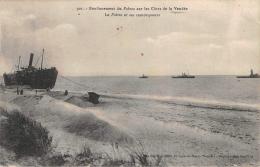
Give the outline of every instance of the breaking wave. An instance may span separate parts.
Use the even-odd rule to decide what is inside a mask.
[[[260,111],[260,105],[254,104],[250,104],[235,102],[227,102],[212,100],[195,98],[185,97],[164,96],[150,95],[142,95],[122,94],[104,94],[101,96],[108,98],[128,99],[145,100],[151,100],[170,104],[175,105],[179,105],[189,107],[200,108],[204,108],[222,110],[230,110],[241,111],[252,112],[256,112]]]

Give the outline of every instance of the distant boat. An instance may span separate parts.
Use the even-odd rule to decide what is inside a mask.
[[[252,68],[250,71],[250,75],[244,76],[237,76],[237,78],[260,78],[260,75],[256,73],[254,75],[253,70]]]
[[[143,74],[143,75],[138,78],[148,78],[148,76],[147,76]]]
[[[172,78],[195,78],[195,76],[184,73],[181,74],[183,75],[172,76]]]

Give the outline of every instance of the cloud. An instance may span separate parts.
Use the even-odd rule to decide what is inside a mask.
[[[145,40],[149,43],[151,43],[158,46],[162,45],[163,46],[167,44],[168,43],[173,44],[178,43],[176,44],[183,43],[187,45],[192,44],[199,45],[210,42],[215,42],[220,39],[216,36],[211,34],[201,33],[201,34],[186,32],[170,32],[172,33],[161,35],[160,35],[154,38],[149,37]]]
[[[1,21],[1,31],[0,35],[1,43],[1,55],[2,53],[1,61],[4,66],[2,64],[2,69],[11,70],[12,66],[17,63],[18,56],[22,56],[23,65],[27,65],[29,53],[34,52],[36,56],[40,56],[42,48],[46,49],[47,58],[52,65],[58,64],[62,64],[62,59],[67,59],[71,58],[71,55],[68,54],[78,49],[77,47],[78,37],[77,29],[74,25],[67,23],[62,23],[55,26],[43,26],[39,27],[39,25],[43,25],[37,19],[39,18],[34,14],[18,15],[11,11],[1,11],[0,15]],[[68,59],[67,61],[67,65],[69,63]]]
[[[27,65],[30,52],[34,52],[36,57],[41,55],[42,48],[46,48],[44,65],[55,66],[59,69],[60,74],[69,75],[138,75],[144,73],[158,75],[170,75],[173,73],[180,73],[187,70],[191,71],[195,74],[229,74],[240,72],[247,71],[250,66],[257,68],[259,57],[259,9],[255,2],[233,1],[226,2],[217,0],[205,3],[181,3],[180,5],[188,6],[189,10],[186,14],[174,14],[170,13],[164,14],[159,18],[136,18],[104,17],[102,12],[87,12],[79,16],[75,11],[77,6],[102,5],[95,2],[48,2],[44,3],[36,2],[32,4],[28,3],[25,4],[17,2],[12,3],[4,2],[4,6],[0,4],[1,43],[2,61],[6,63],[5,68],[11,69],[12,65],[16,63],[18,56],[22,56],[23,65]],[[177,2],[168,2],[164,5],[178,6]],[[162,3],[152,2],[148,5],[155,6],[160,6]],[[137,5],[137,2],[132,2],[127,5]],[[117,31],[118,26],[122,27],[121,31]],[[104,5],[111,6],[110,1]],[[139,56],[142,52],[146,56]],[[250,57],[246,59],[245,55]]]
[[[209,47],[215,49],[219,49],[223,48],[223,45],[216,44],[212,43],[211,44],[210,42]]]

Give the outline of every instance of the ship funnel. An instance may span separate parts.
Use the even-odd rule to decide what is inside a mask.
[[[32,52],[30,55],[29,66],[31,67],[32,66],[34,54]]]

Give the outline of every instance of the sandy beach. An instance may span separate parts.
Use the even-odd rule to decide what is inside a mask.
[[[158,155],[162,156],[166,166],[236,166],[259,166],[259,140],[258,136],[259,124],[259,109],[256,107],[246,111],[242,107],[241,111],[226,109],[212,108],[214,102],[210,105],[212,109],[202,108],[198,111],[193,108],[191,103],[183,105],[180,99],[173,104],[169,105],[170,101],[166,99],[159,99],[133,96],[101,94],[100,103],[95,105],[87,101],[82,100],[82,94],[70,92],[66,97],[63,92],[56,91],[50,92],[41,91],[36,94],[35,91],[25,90],[23,95],[16,95],[15,89],[2,89],[0,92],[0,108],[9,111],[17,110],[27,116],[39,122],[51,132],[56,152],[74,154],[82,149],[83,146],[89,146],[93,152],[103,152],[125,159],[130,159],[125,148],[134,147],[140,141],[148,155],[152,157]],[[29,162],[14,162],[12,159],[13,154],[11,151],[1,147],[1,151],[2,163],[13,164],[19,163],[28,165]],[[179,109],[173,111],[173,106]],[[115,150],[114,144],[118,145]]]

